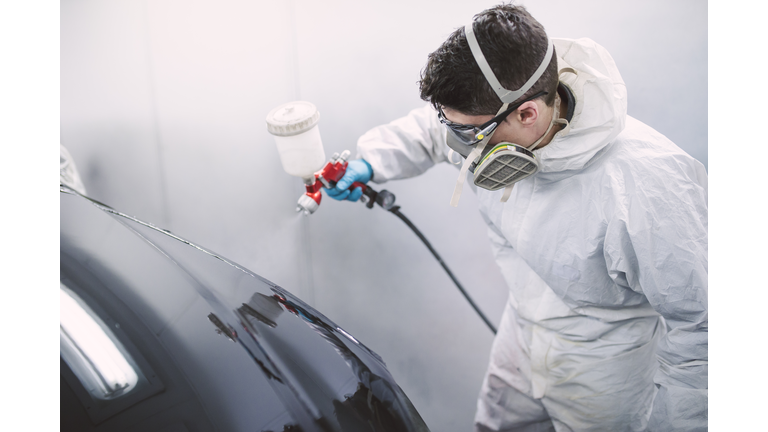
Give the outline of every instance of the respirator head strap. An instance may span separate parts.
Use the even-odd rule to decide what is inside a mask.
[[[547,38],[547,50],[541,63],[537,69],[528,80],[520,89],[512,91],[503,87],[495,75],[482,52],[473,29],[474,19],[464,27],[465,31],[465,35],[471,51],[476,62],[487,81],[503,103],[513,103],[525,94],[538,80],[544,72],[549,64],[554,51],[553,43],[551,39]]]

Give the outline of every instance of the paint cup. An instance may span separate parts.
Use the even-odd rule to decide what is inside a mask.
[[[325,155],[318,127],[319,113],[314,104],[304,101],[294,101],[279,106],[270,111],[266,119],[267,129],[274,137],[283,168],[288,174],[306,179],[311,178],[317,170],[321,169],[325,161]]]

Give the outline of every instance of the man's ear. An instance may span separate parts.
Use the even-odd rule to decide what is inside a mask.
[[[533,125],[537,121],[539,114],[539,108],[537,104],[533,101],[527,101],[519,107],[516,111],[516,116],[519,122],[524,126],[529,126]]]

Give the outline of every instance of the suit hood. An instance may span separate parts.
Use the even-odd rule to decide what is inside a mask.
[[[626,87],[614,61],[606,49],[589,39],[554,39],[561,82],[569,87],[575,98],[574,114],[568,127],[558,132],[548,145],[534,152],[540,163],[540,174],[577,171],[585,168],[598,158],[602,151],[608,148],[625,126],[627,111],[627,98]]]

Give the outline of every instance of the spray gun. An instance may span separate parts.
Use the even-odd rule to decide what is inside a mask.
[[[336,184],[345,174],[348,164],[347,158],[351,155],[349,150],[345,150],[341,154],[335,153],[322,169],[316,172],[313,177],[304,178],[306,193],[299,198],[296,211],[309,215],[315,212],[318,208],[322,199],[321,188],[324,187],[330,189],[334,188]],[[386,190],[377,192],[367,185],[360,182],[355,182],[347,189],[351,191],[358,187],[362,189],[363,194],[360,199],[368,208],[372,208],[375,202],[376,203],[388,210],[394,205],[395,195]]]
[[[319,113],[314,104],[306,101],[296,101],[281,105],[271,110],[266,119],[267,129],[274,137],[283,168],[288,174],[302,178],[307,192],[299,198],[296,210],[307,215],[314,213],[319,207],[322,196],[321,191],[322,187],[330,189],[335,187],[337,182],[344,176],[348,165],[349,149],[340,154],[335,152],[329,162],[325,162],[325,155],[318,127]],[[362,201],[371,209],[375,202],[388,210],[394,206],[395,196],[386,190],[379,192],[360,182],[355,182],[349,187],[350,192],[359,186],[363,192]],[[318,166],[323,167],[316,172]]]

